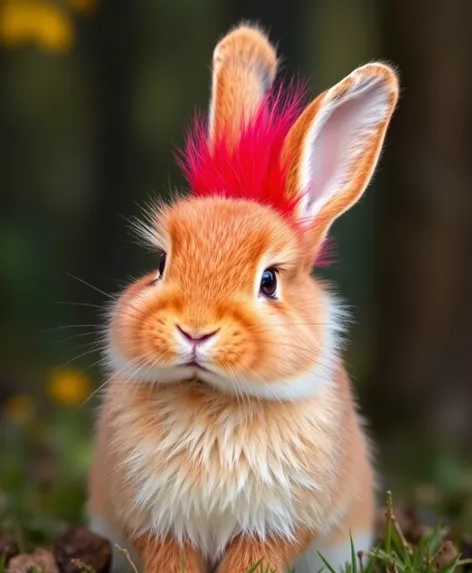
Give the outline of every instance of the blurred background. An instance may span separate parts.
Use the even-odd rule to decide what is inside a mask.
[[[283,56],[282,76],[297,73],[310,79],[311,96],[331,86],[359,65],[375,59],[390,61],[399,70],[403,91],[376,177],[362,202],[340,220],[333,229],[337,263],[320,273],[330,279],[352,309],[355,319],[345,357],[376,443],[383,484],[402,494],[436,499],[439,492],[472,520],[472,154],[472,71],[470,66],[472,7],[470,0],[323,0],[172,0],[0,0],[1,121],[1,162],[0,283],[1,287],[0,370],[1,427],[0,448],[0,508],[3,520],[29,535],[46,536],[57,520],[82,521],[85,480],[90,456],[96,397],[89,398],[102,382],[99,351],[103,304],[128,281],[155,266],[155,261],[132,241],[128,220],[139,214],[146,201],[184,183],[172,158],[196,109],[205,110],[209,99],[210,61],[215,42],[240,19],[256,19],[269,33]]]

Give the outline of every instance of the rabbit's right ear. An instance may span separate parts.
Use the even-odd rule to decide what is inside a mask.
[[[376,167],[388,127],[399,97],[399,83],[395,70],[383,63],[372,63],[359,67],[333,87],[320,95],[308,105],[292,127],[285,140],[285,151],[289,164],[287,195],[300,200],[294,216],[304,228],[313,255],[318,251],[334,221],[359,200],[366,188]]]
[[[275,50],[261,30],[252,26],[242,25],[229,32],[217,45],[213,54],[212,85],[212,91],[209,116],[209,139],[210,143],[223,138],[230,144],[237,139],[242,129],[251,119],[274,81],[277,68],[277,58]]]

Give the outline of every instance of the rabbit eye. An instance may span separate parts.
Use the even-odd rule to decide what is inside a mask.
[[[166,253],[162,251],[159,254],[159,255],[158,275],[156,280],[158,280],[162,278],[165,269],[166,261]]]
[[[267,268],[263,273],[260,284],[260,293],[267,298],[272,299],[276,298],[277,288],[277,281],[276,270],[273,268]]]

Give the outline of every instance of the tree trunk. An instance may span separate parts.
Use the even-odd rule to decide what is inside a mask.
[[[110,280],[116,280],[123,272],[123,263],[131,246],[131,240],[117,246],[116,241],[123,237],[124,219],[133,189],[136,185],[136,157],[131,122],[135,80],[137,40],[136,25],[136,3],[125,0],[99,3],[99,10],[93,21],[93,33],[87,57],[92,79],[92,95],[95,131],[95,200],[90,217],[90,229],[83,230],[84,244],[84,258],[82,266],[87,271],[81,275],[97,287],[109,293],[111,286]]]
[[[402,97],[389,134],[381,171],[382,211],[378,231],[379,240],[377,260],[378,344],[377,361],[370,384],[369,413],[378,431],[387,437],[400,429],[430,436],[431,441],[439,438],[449,444],[472,445],[472,376],[469,359],[472,348],[471,320],[472,316],[472,160],[472,110],[470,98],[472,83],[470,71],[472,4],[470,0],[434,1],[389,0],[385,16],[385,57],[398,65],[402,84]]]

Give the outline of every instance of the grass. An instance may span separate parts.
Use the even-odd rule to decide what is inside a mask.
[[[21,553],[32,552],[34,548],[47,546],[66,524],[84,525],[85,488],[91,453],[91,436],[93,425],[93,406],[81,407],[87,388],[77,392],[77,402],[72,399],[74,393],[69,385],[68,392],[54,393],[49,397],[45,391],[39,398],[25,397],[0,409],[0,531],[13,534]],[[357,554],[353,549],[350,561],[345,568],[345,573],[460,573],[472,570],[472,543],[467,536],[472,534],[472,475],[469,469],[452,460],[448,452],[435,453],[428,451],[421,468],[428,468],[421,474],[416,472],[414,480],[420,486],[416,493],[411,487],[412,478],[408,478],[409,463],[400,464],[401,474],[394,477],[394,467],[387,472],[395,484],[396,498],[411,500],[419,516],[413,519],[406,509],[403,501],[399,501],[394,511],[391,494],[387,495],[378,528],[376,545]],[[273,573],[263,558],[247,573]],[[76,561],[76,567],[86,573],[95,573],[86,562]],[[6,572],[5,557],[0,556],[0,573]],[[425,448],[413,447],[415,461],[419,459],[418,452],[424,452]],[[332,573],[332,566],[325,561],[324,573]],[[128,558],[130,573],[137,573],[132,562]],[[70,386],[73,376],[69,370],[67,382]]]
[[[377,531],[378,541],[375,547],[356,552],[351,537],[351,558],[343,570],[346,573],[460,573],[472,570],[472,541],[461,540],[458,536],[455,540],[453,528],[438,523],[434,526],[425,526],[426,532],[417,539],[412,540],[414,536],[411,531],[403,529],[398,518],[393,505],[391,492],[387,492],[384,516],[381,530]],[[261,559],[251,567],[247,573],[278,573]],[[130,571],[122,573],[139,573],[137,568],[126,549],[116,546],[124,555],[130,566]],[[76,558],[73,562],[82,573],[96,573],[92,567]],[[338,573],[324,557],[319,554],[325,565],[317,573]],[[466,557],[462,555],[459,548],[462,544],[470,550],[471,557]],[[6,573],[5,556],[0,556],[0,573]],[[31,568],[28,573],[46,573],[39,569]],[[180,573],[185,573],[185,569],[182,565]],[[293,573],[292,569],[287,569],[287,573]]]
[[[394,511],[391,492],[386,493],[385,530],[384,537],[378,546],[369,551],[360,551],[355,555],[351,540],[352,553],[351,562],[346,568],[346,573],[367,573],[377,570],[389,572],[412,573],[455,573],[461,571],[467,566],[472,564],[472,559],[462,557],[458,549],[451,539],[448,539],[448,528],[438,524],[425,534],[415,543],[410,542],[401,527]],[[369,565],[364,566],[364,560],[367,556]],[[327,568],[332,572],[331,568],[326,563]]]
[[[435,526],[413,543],[407,539],[407,535],[403,530],[396,516],[392,501],[392,495],[389,490],[386,495],[386,505],[383,534],[375,547],[367,550],[355,551],[351,536],[351,558],[344,568],[344,573],[461,573],[467,569],[472,570],[472,557],[463,557],[458,549],[459,540],[455,543],[449,536],[448,528],[439,524]],[[278,573],[264,564],[264,560],[260,560],[247,573]],[[323,571],[331,573],[338,573],[320,553],[324,566],[318,573]]]

